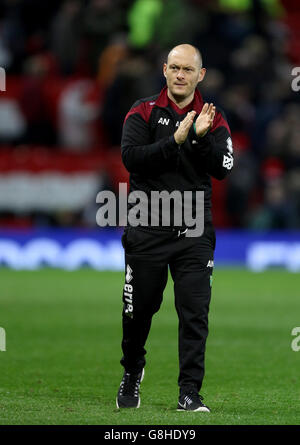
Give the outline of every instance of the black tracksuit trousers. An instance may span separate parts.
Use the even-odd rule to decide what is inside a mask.
[[[213,258],[215,246],[215,232],[213,227],[210,223],[205,225],[203,235],[199,237],[187,237],[183,230],[167,228],[131,227],[126,227],[122,239],[122,243],[125,250],[125,283],[123,291],[123,334],[122,345],[123,355],[121,362],[127,372],[137,373],[141,371],[145,364],[145,357],[146,351],[144,347],[149,333],[152,317],[159,309],[168,277],[168,265],[174,282],[175,304],[179,320],[179,373],[178,382],[181,393],[192,388],[200,391],[204,375],[204,360],[206,339],[208,334],[208,314],[211,295],[211,283],[213,268]]]

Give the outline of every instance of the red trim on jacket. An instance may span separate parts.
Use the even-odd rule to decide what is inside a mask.
[[[182,109],[179,108],[174,102],[170,100],[167,94],[167,86],[165,86],[161,91],[158,98],[155,102],[156,105],[162,107],[167,107],[169,103],[177,112],[179,114],[183,114],[186,112],[186,108],[189,108],[196,111],[198,115],[201,111],[204,103],[201,94],[197,88],[195,91],[193,101],[188,105]]]
[[[152,113],[153,106],[155,103],[155,101],[148,101],[146,102],[142,102],[138,105],[130,110],[125,117],[124,121],[124,125],[130,115],[137,113],[139,113],[145,121],[146,122],[148,122],[150,117],[151,111]]]
[[[231,132],[229,126],[227,122],[223,117],[221,112],[219,111],[217,111],[215,116],[213,124],[210,131],[212,132],[216,130],[217,128],[222,126],[226,128],[231,136]]]

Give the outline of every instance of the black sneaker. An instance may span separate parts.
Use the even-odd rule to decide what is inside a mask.
[[[210,412],[210,410],[202,401],[203,399],[204,398],[200,395],[195,391],[191,391],[187,393],[180,396],[178,402],[177,411],[185,411],[204,412]]]
[[[140,373],[136,374],[132,374],[125,371],[120,385],[116,401],[117,408],[139,408],[140,404],[139,388],[144,376],[144,368]]]

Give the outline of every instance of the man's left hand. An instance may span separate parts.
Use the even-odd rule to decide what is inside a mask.
[[[205,103],[195,123],[195,129],[197,136],[201,137],[204,136],[211,127],[212,126],[215,115],[216,108],[215,107],[212,103],[208,104],[209,103]]]

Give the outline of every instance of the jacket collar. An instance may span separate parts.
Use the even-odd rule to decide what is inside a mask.
[[[167,93],[167,86],[165,86],[161,91],[159,95],[159,96],[155,102],[156,105],[160,107],[167,107],[169,103],[169,99]],[[196,88],[193,101],[193,105],[192,109],[196,111],[197,114],[200,114],[201,111],[203,106],[203,99],[198,89]]]

